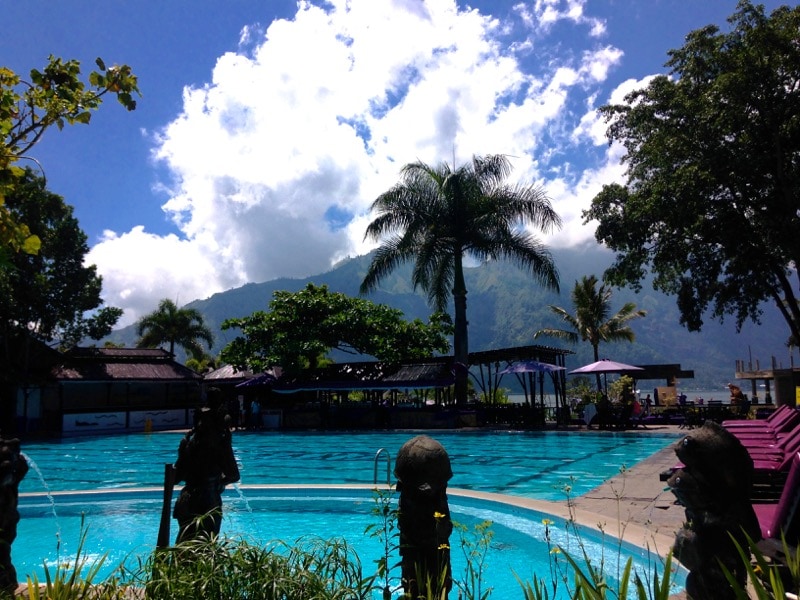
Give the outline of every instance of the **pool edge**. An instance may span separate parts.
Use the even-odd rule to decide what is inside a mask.
[[[646,551],[651,551],[664,559],[674,543],[674,533],[670,536],[634,522],[610,522],[607,516],[573,506],[571,501],[560,502],[534,499],[518,496],[459,488],[447,488],[448,496],[471,498],[541,512],[565,521],[569,521],[600,534],[614,537]],[[18,498],[57,498],[77,494],[84,496],[116,495],[121,496],[146,493],[153,494],[163,492],[163,488],[153,487],[136,488],[34,492],[20,493]],[[386,490],[390,488],[385,484],[364,484],[346,483],[344,484],[252,484],[238,486],[242,491],[253,490],[329,489],[334,490]]]

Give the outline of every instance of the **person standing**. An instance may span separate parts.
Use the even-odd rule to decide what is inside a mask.
[[[252,428],[255,430],[260,430],[262,427],[261,406],[258,398],[254,398],[251,403],[251,410]]]

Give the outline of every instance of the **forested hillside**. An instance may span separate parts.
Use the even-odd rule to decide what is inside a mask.
[[[611,310],[616,311],[625,301],[632,301],[648,312],[647,317],[631,322],[638,338],[634,344],[623,343],[600,345],[601,356],[633,364],[680,363],[683,368],[695,370],[695,380],[682,382],[685,389],[721,388],[733,378],[735,360],[760,360],[763,367],[773,355],[787,367],[789,363],[789,349],[784,345],[788,336],[787,329],[774,307],[765,306],[762,325],[746,324],[741,333],[736,332],[733,319],[722,324],[708,320],[700,333],[691,333],[681,326],[675,300],[646,285],[639,294],[627,289],[615,290]],[[553,251],[561,278],[561,294],[544,291],[521,270],[508,263],[492,263],[469,269],[467,273],[469,332],[470,350],[477,351],[537,343],[567,348],[576,352],[567,358],[567,368],[576,368],[593,360],[588,342],[571,348],[560,341],[543,338],[533,341],[533,333],[542,327],[559,327],[548,307],[552,303],[572,310],[569,294],[576,281],[584,275],[596,274],[599,278],[612,260],[612,255],[593,246],[589,248],[558,249]],[[279,279],[257,284],[251,284],[187,304],[201,312],[215,336],[214,355],[237,334],[233,331],[221,332],[219,326],[225,318],[247,316],[257,310],[265,310],[275,290],[297,291],[310,282],[327,285],[333,290],[356,296],[369,261],[368,255],[344,261],[329,272],[303,279]],[[397,271],[386,279],[379,292],[370,295],[369,299],[401,309],[409,319],[418,318],[426,320],[430,312],[422,293],[414,293],[410,283],[410,266]],[[136,338],[134,328],[129,327],[114,332],[108,340],[133,346]]]

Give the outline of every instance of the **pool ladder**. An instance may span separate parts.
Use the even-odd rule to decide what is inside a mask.
[[[378,463],[381,455],[385,454],[386,458],[386,482],[387,486],[391,487],[391,467],[390,463],[391,461],[389,453],[386,448],[380,448],[376,453],[374,459],[374,473],[373,482],[376,487],[378,483]]]

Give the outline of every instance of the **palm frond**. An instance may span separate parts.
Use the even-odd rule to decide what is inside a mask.
[[[457,167],[442,163],[432,166],[419,161],[407,164],[401,170],[400,182],[376,199],[371,206],[375,217],[368,227],[365,238],[377,240],[380,244],[361,286],[362,293],[374,289],[378,281],[404,261],[413,259],[412,284],[426,292],[429,304],[443,312],[451,296],[466,294],[461,263],[465,255],[472,255],[482,260],[505,258],[528,270],[539,283],[553,289],[558,290],[558,272],[546,247],[522,228],[527,224],[548,232],[560,226],[560,220],[542,189],[533,187],[505,185],[504,181],[511,171],[511,161],[504,155],[474,156],[471,162]],[[466,305],[459,301],[455,306],[454,349],[461,354],[467,353]]]
[[[379,284],[382,279],[392,272],[399,266],[409,259],[402,237],[395,235],[386,240],[376,251],[360,287],[360,293],[365,294],[374,290]]]
[[[574,344],[579,341],[578,334],[574,331],[565,330],[550,328],[543,328],[534,333],[534,339],[544,336],[545,337],[550,337],[563,340]]]
[[[588,341],[596,351],[601,342],[634,341],[636,335],[628,325],[629,320],[646,316],[646,311],[636,309],[635,304],[627,303],[615,314],[611,316],[611,289],[604,284],[598,286],[598,278],[592,275],[575,282],[571,297],[575,311],[571,313],[562,307],[549,306],[564,324],[568,324],[569,330],[546,329],[536,333],[534,337],[541,335],[548,335],[575,341],[579,338],[584,341]],[[565,333],[571,333],[575,338],[568,338]]]

